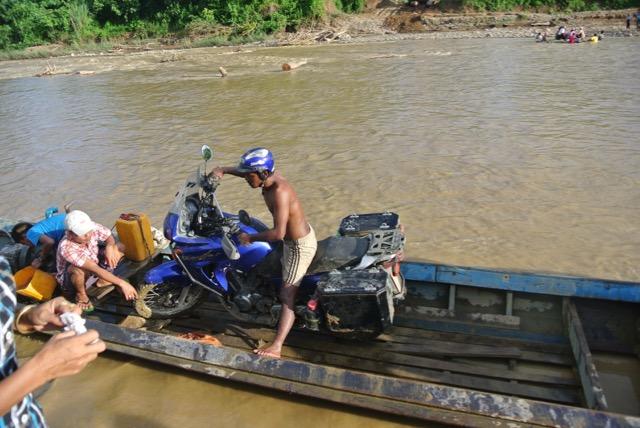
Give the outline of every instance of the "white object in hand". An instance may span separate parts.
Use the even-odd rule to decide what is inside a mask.
[[[87,330],[85,324],[86,320],[79,315],[75,313],[71,312],[66,312],[60,315],[60,319],[65,326],[63,331],[73,331],[77,334],[84,334]]]

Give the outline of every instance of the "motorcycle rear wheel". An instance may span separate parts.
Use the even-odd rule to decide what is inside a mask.
[[[206,296],[205,290],[201,287],[194,285],[189,286],[187,291],[184,291],[185,288],[183,284],[168,282],[157,284],[143,284],[140,288],[135,304],[135,310],[141,317],[149,319],[164,319],[173,318],[185,314],[194,308],[203,301]],[[183,292],[187,292],[186,296],[182,296]]]

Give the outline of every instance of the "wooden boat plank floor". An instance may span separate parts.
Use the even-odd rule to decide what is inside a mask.
[[[571,421],[571,426],[583,427],[592,426],[633,426],[633,418],[573,407],[466,389],[409,379],[345,369],[298,360],[261,358],[248,351],[249,346],[242,340],[244,350],[227,346],[219,347],[178,338],[172,335],[148,331],[128,329],[104,322],[88,320],[88,327],[97,329],[105,341],[116,345],[121,352],[228,379],[235,379],[335,401],[340,401],[368,408],[461,426],[505,426],[505,421],[511,426],[567,426],[566,421]]]
[[[287,346],[284,350],[284,356],[303,361],[367,372],[423,381],[434,382],[450,385],[574,405],[580,402],[579,384],[573,374],[568,375],[566,369],[557,374],[550,370],[548,374],[520,373],[514,370],[509,370],[505,363],[504,369],[475,368],[472,364],[459,363],[404,353],[405,348],[395,349],[389,348],[386,342],[358,343],[338,340],[329,336],[299,331],[292,331],[287,340]],[[227,318],[223,312],[204,310],[199,310],[195,313],[201,317],[175,320],[165,331],[170,334],[185,331],[201,331],[213,334],[225,345],[246,352],[257,346],[260,341],[269,341],[273,339],[273,330],[255,327]],[[116,313],[125,314],[127,309],[119,305],[109,305],[110,309]],[[486,355],[484,346],[479,356],[494,359],[502,355]],[[507,353],[507,358],[514,358],[522,353],[516,348],[513,352]],[[478,356],[468,351],[465,355]],[[446,355],[445,351],[435,354]],[[241,328],[233,327],[241,324]]]

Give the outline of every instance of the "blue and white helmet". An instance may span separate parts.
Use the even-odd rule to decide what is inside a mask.
[[[270,173],[273,173],[275,169],[275,163],[273,155],[270,151],[264,148],[253,148],[242,155],[239,163],[237,169],[240,172],[250,173],[253,172],[261,172],[266,171]]]

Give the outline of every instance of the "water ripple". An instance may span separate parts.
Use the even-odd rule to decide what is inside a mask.
[[[278,169],[293,181],[307,212],[320,235],[332,234],[342,216],[355,211],[398,210],[407,226],[409,257],[452,263],[534,269],[637,280],[640,251],[640,156],[637,94],[640,90],[639,58],[630,54],[631,40],[609,40],[597,46],[537,45],[528,40],[420,40],[377,44],[261,49],[240,53],[211,49],[185,53],[185,60],[161,65],[141,54],[89,78],[62,76],[49,79],[26,78],[0,81],[0,121],[3,203],[0,216],[35,218],[48,206],[73,199],[100,221],[110,224],[121,211],[146,210],[158,225],[182,179],[199,165],[199,145],[212,143],[218,163],[233,164],[247,147],[264,145],[276,152]],[[246,208],[264,218],[270,218],[259,195],[240,180],[228,179],[220,189],[220,199],[228,209]],[[291,73],[278,72],[281,62],[307,57],[310,63]],[[219,64],[231,73],[225,80],[216,77]]]

